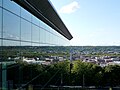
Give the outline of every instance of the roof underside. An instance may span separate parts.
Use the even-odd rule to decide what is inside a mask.
[[[12,0],[14,1],[20,5],[31,13],[44,22],[54,29],[65,37],[69,40],[71,40],[73,38],[69,31],[66,27],[57,13],[53,7],[48,0]]]

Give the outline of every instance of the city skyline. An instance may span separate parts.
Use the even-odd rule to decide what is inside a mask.
[[[120,44],[119,37],[120,29],[119,25],[120,21],[120,7],[119,5],[120,1],[118,0],[97,0],[61,0],[63,1],[50,0],[56,10],[71,33],[72,33],[73,37],[74,38],[70,41],[71,43],[71,45],[82,46],[89,46],[87,45],[96,46],[113,46],[111,45],[119,46]]]

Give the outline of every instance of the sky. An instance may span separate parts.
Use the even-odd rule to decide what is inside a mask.
[[[57,12],[68,29],[72,35],[73,37],[74,38],[70,41],[71,45],[76,46],[89,46],[87,45],[94,46],[111,46],[113,45],[120,46],[120,0],[50,0],[54,7]]]

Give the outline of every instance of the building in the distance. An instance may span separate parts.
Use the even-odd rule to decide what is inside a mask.
[[[20,57],[25,51],[27,54],[28,50],[28,49],[25,48],[24,51],[21,52],[20,47],[25,47],[25,46],[30,48],[30,46],[68,46],[69,44],[69,40],[71,40],[73,38],[69,31],[61,19],[52,5],[49,0],[0,0],[0,89],[3,88],[7,88],[7,80],[6,76],[7,76],[6,70],[7,65],[11,63],[15,63],[13,61],[14,58],[20,58]]]

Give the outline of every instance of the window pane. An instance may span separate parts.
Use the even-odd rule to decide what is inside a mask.
[[[55,44],[55,37],[52,33],[51,36],[51,44]]]
[[[50,34],[47,30],[46,32],[46,43],[49,43],[50,45]]]
[[[15,59],[16,58],[20,56],[20,52],[19,48],[20,46],[20,42],[16,41],[4,40],[3,41],[3,55],[2,60],[7,61],[14,61]]]
[[[39,27],[36,26],[32,24],[32,42],[39,42]]]
[[[0,6],[2,6],[2,0],[0,0]]]
[[[31,49],[32,51],[31,44],[32,43],[26,42],[21,42],[21,51],[20,49],[21,53],[22,58],[23,57],[27,57],[31,56],[30,53],[32,52]]]
[[[21,8],[21,17],[22,17],[31,22],[31,15],[28,11],[23,8]]]
[[[58,36],[54,36],[56,37],[55,40],[55,44],[58,45],[58,39],[59,41]]]
[[[41,27],[45,29],[46,29],[46,26],[44,22],[40,21],[40,27]]]
[[[27,47],[31,46],[31,42],[21,42],[21,46],[29,46]]]
[[[13,14],[9,12],[4,10],[3,13],[3,37],[9,39],[21,40],[20,39],[20,18]]]
[[[52,33],[50,33],[49,36],[49,41],[51,45],[52,43]]]
[[[37,17],[33,16],[32,17],[32,23],[33,23],[39,26],[39,19]]]
[[[45,34],[45,30],[41,28],[40,29],[40,41],[41,43],[45,43],[46,35]]]
[[[37,43],[32,43],[33,48],[35,46],[39,46],[39,44]]]
[[[31,41],[31,23],[28,22],[28,21],[21,19],[21,40],[30,41]]]
[[[0,7],[0,37],[1,39],[2,29],[2,9]]]
[[[16,3],[11,0],[3,0],[3,7],[7,9],[20,16],[20,6],[16,4]]]

